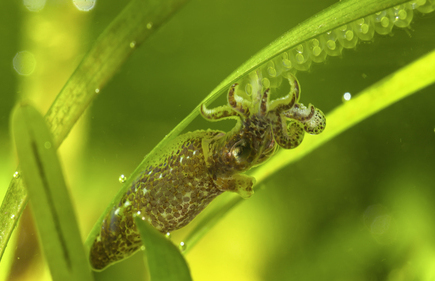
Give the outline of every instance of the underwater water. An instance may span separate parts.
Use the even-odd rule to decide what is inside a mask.
[[[276,172],[261,184],[262,189],[223,218],[186,257],[194,280],[315,280],[321,279],[356,280],[433,280],[435,276],[434,210],[435,156],[435,89],[433,85],[368,118],[330,141],[299,161]],[[331,1],[193,1],[185,7],[145,44],[138,48],[100,93],[61,148],[60,155],[84,239],[94,223],[121,186],[118,181],[121,174],[129,175],[147,153],[199,103],[218,83],[249,58],[289,29],[335,2]],[[9,132],[9,115],[15,102],[23,98],[31,99],[44,113],[89,47],[125,4],[114,1],[97,1],[88,13],[78,10],[73,3],[56,4],[49,1],[36,13],[21,3],[10,3],[0,12],[1,36],[7,44],[0,46],[0,71],[3,83],[0,105],[0,153],[1,157],[0,194],[4,194],[17,165]],[[435,12],[424,14],[416,12],[408,28],[395,27],[385,35],[374,34],[373,41],[361,42],[336,57],[327,57],[323,63],[313,63],[308,71],[298,71],[296,75],[301,85],[301,102],[313,104],[327,114],[342,104],[346,92],[352,96],[435,48]],[[6,258],[12,260],[11,274],[0,273],[3,280],[49,280],[28,209],[16,233],[16,237],[0,265],[4,266]],[[146,274],[140,254],[95,275],[98,280],[145,280]],[[233,126],[233,121],[213,123],[197,118],[187,129],[193,130],[210,128],[228,130]],[[14,68],[14,59],[22,50],[31,53],[34,58],[19,71]],[[188,227],[172,234],[173,241],[180,242]],[[212,106],[226,103],[223,95]]]

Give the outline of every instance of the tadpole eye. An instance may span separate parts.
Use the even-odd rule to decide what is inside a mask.
[[[231,154],[232,154],[236,161],[241,162],[246,160],[249,156],[251,152],[251,148],[249,144],[246,140],[243,139],[234,144],[234,145],[231,150]]]

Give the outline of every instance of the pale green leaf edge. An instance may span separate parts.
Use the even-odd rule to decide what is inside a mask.
[[[345,0],[337,3],[320,12],[289,31],[262,50],[241,66],[226,78],[183,120],[149,153],[145,157],[141,163],[129,177],[93,227],[85,243],[87,248],[90,248],[95,238],[98,234],[103,220],[106,213],[110,211],[130,186],[140,173],[148,164],[148,159],[163,148],[170,141],[182,132],[199,114],[199,110],[202,103],[209,104],[220,95],[226,92],[230,85],[236,81],[283,52],[309,39],[353,21],[386,9],[410,1],[402,0]]]
[[[284,167],[298,160],[346,130],[366,119],[372,115],[434,83],[435,83],[435,50],[404,67],[364,90],[349,101],[340,106],[326,116],[327,124],[325,131],[322,134],[314,136],[307,135],[302,143],[298,148],[291,150],[280,150],[274,157],[251,173],[249,174],[256,178],[257,182],[254,190],[258,191],[260,183]],[[202,216],[195,226],[187,235],[184,241],[186,248],[185,253],[192,249],[207,232],[215,225],[234,207],[245,200],[240,197],[231,193],[227,193],[218,203],[208,210],[206,214]]]
[[[136,217],[135,221],[141,236],[142,241],[146,249],[144,253],[148,264],[148,270],[151,278],[151,280],[168,281],[190,281],[192,280],[187,263],[180,251],[171,241],[147,222],[142,220],[140,217]]]
[[[96,41],[58,95],[45,116],[47,124],[51,131],[56,149],[62,143],[76,122],[96,96],[101,93],[102,87],[111,79],[131,53],[185,4],[189,0],[169,0],[165,1],[147,0],[132,0],[104,31]],[[0,208],[0,261],[13,231],[27,203],[27,192],[22,183],[21,178],[11,180],[11,181]]]
[[[42,115],[32,106],[27,103],[22,103],[15,107],[11,118],[13,134],[24,181],[28,190],[33,216],[35,220],[45,257],[51,273],[53,280],[77,280],[92,281],[93,279],[82,242],[78,225],[62,172],[50,132]]]

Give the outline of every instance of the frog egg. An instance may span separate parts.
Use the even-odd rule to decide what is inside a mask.
[[[334,32],[337,34],[337,38],[341,45],[345,48],[350,49],[354,48],[357,44],[358,42],[358,38],[355,34],[350,25],[344,25],[335,29]]]
[[[267,78],[263,78],[261,81],[262,84],[264,89],[270,88],[270,86],[271,84],[269,79]]]
[[[277,76],[277,71],[275,67],[275,65],[273,61],[271,61],[266,64],[266,72],[268,75],[268,76],[272,77],[272,78]]]
[[[413,11],[409,5],[401,5],[391,8],[391,11],[393,15],[394,19],[394,24],[398,27],[405,28],[403,27],[408,27],[413,17]]]
[[[289,56],[287,52],[285,52],[280,56],[281,62],[282,64],[285,69],[287,69],[287,70],[292,68],[292,63],[289,59]]]
[[[351,23],[351,25],[353,30],[360,40],[368,41],[373,39],[375,31],[372,18],[369,15],[368,17],[362,18],[355,21]]]
[[[391,31],[394,25],[394,19],[391,11],[389,10],[385,10],[372,15],[372,17],[374,24],[375,30],[378,34],[385,35],[389,34]]]
[[[320,41],[321,43],[324,47],[325,52],[330,56],[337,56],[341,55],[343,47],[338,41],[336,33],[331,31],[329,31],[324,34],[320,36]]]
[[[417,9],[419,12],[424,13],[429,13],[434,11],[435,9],[435,1],[433,0],[425,0],[427,1],[422,0],[416,1],[419,5]]]
[[[320,63],[326,60],[327,54],[324,49],[324,47],[319,40],[315,38],[308,41],[307,45],[310,51],[312,61],[317,62],[315,63]]]
[[[293,67],[298,70],[302,71],[306,71],[310,69],[311,63],[312,61],[310,55],[309,48],[308,48],[306,43],[303,43],[293,48],[289,51],[289,57]]]

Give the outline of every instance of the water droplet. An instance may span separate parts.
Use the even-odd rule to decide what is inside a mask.
[[[87,12],[93,9],[95,5],[96,1],[97,0],[73,0],[73,2],[77,9],[81,11]]]
[[[37,12],[41,11],[44,7],[46,3],[46,0],[23,0],[23,3],[26,8],[30,11],[33,12]]]
[[[131,41],[133,42],[129,42],[131,43],[129,44],[130,48],[134,48],[136,46],[136,42],[135,41]]]
[[[98,88],[97,89],[96,87],[95,92],[97,95],[100,91],[100,89]]]
[[[345,102],[351,100],[351,94],[348,92],[344,93],[344,94],[342,98],[342,101]]]
[[[166,238],[171,239],[171,233],[169,232],[168,231],[165,235]]]
[[[127,178],[124,174],[121,174],[119,177],[119,182],[122,183],[126,182]]]
[[[47,141],[44,143],[44,147],[47,149],[50,149],[52,146],[51,142]]]
[[[17,171],[13,174],[13,178],[18,179],[20,176],[19,172]]]
[[[13,213],[10,218],[13,219],[15,218],[15,215]]]
[[[182,252],[186,250],[186,244],[184,242],[180,242],[179,247],[180,251],[182,251]]]
[[[150,22],[148,23],[147,24],[147,29],[151,29],[153,25],[153,24],[154,23]]]
[[[21,75],[26,76],[27,76],[33,73],[36,67],[36,60],[34,56],[31,52],[27,51],[21,51],[16,54],[13,59],[13,66],[16,72]]]

